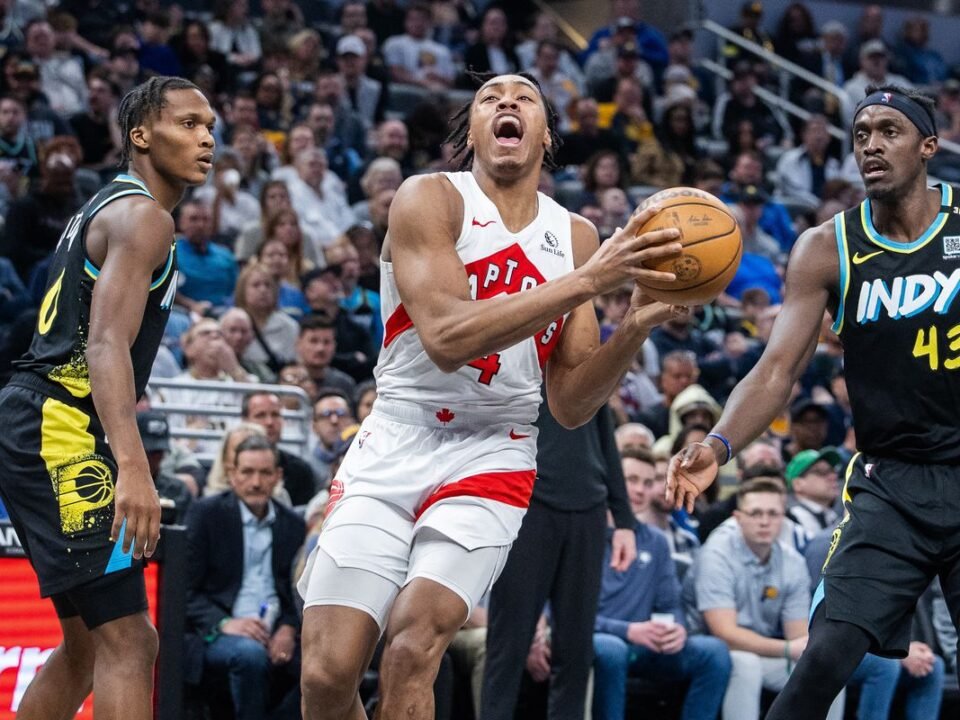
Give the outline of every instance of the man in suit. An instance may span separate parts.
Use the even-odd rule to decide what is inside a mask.
[[[185,669],[187,680],[197,684],[205,674],[226,674],[237,720],[263,720],[271,703],[271,693],[287,699],[279,705],[292,711],[289,717],[296,717],[299,668],[298,634],[300,623],[292,598],[291,565],[305,537],[305,523],[295,513],[271,500],[271,494],[282,475],[276,449],[264,436],[251,436],[237,447],[234,467],[230,475],[231,490],[193,503],[187,517],[190,556]],[[288,717],[274,712],[271,718]]]

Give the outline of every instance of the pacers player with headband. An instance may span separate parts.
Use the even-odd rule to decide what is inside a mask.
[[[788,265],[785,301],[764,354],[753,371],[735,389],[718,424],[704,442],[688,446],[670,461],[667,494],[687,506],[713,481],[718,468],[765,430],[785,404],[792,386],[814,353],[824,310],[829,309],[844,346],[845,371],[859,450],[847,468],[843,497],[845,516],[837,528],[813,603],[807,647],[794,647],[790,654],[801,654],[795,670],[767,717],[771,720],[824,718],[830,704],[866,652],[901,658],[907,655],[912,615],[918,598],[938,574],[954,621],[960,613],[960,306],[960,209],[950,186],[927,187],[927,164],[938,148],[932,100],[911,90],[887,86],[871,88],[856,109],[852,128],[854,152],[868,197],[861,205],[802,235]]]
[[[622,325],[602,347],[592,299],[629,281],[672,280],[673,274],[646,269],[642,263],[680,252],[676,228],[636,234],[657,208],[634,214],[627,226],[599,247],[595,227],[536,191],[542,165],[551,163],[557,146],[556,121],[535,80],[522,74],[491,77],[457,116],[451,139],[464,171],[413,177],[402,185],[393,203],[382,259],[384,345],[377,369],[378,397],[335,478],[325,525],[299,585],[305,601],[302,674],[304,719],[365,717],[356,689],[382,632],[386,634],[378,718],[432,718],[432,686],[445,648],[500,573],[531,496],[536,464],[536,419],[543,373],[549,405],[558,421],[570,427],[584,423],[606,402],[652,327],[685,309],[654,302],[637,289]]]

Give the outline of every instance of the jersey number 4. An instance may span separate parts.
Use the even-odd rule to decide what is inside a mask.
[[[500,354],[496,353],[479,358],[469,363],[467,366],[480,370],[480,374],[477,379],[481,384],[490,385],[493,378],[497,375],[501,368]]]

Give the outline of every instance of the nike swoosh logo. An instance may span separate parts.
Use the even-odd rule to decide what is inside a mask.
[[[882,250],[863,255],[860,255],[859,251],[855,253],[852,259],[853,263],[857,265],[861,264],[874,257],[885,252]]]
[[[495,220],[491,220],[481,223],[474,217],[472,220],[472,225],[484,228],[496,222]]]
[[[518,440],[528,438],[531,436],[528,434],[520,434],[516,433],[512,428],[509,434],[510,439],[514,440]]]

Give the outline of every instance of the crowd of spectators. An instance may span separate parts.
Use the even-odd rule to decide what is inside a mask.
[[[820,346],[779,419],[727,469],[691,514],[671,512],[660,500],[667,458],[711,429],[732,387],[757,363],[778,313],[786,262],[798,235],[864,198],[857,167],[832,128],[846,131],[867,85],[886,83],[923,88],[936,99],[941,138],[960,141],[960,75],[929,42],[929,19],[919,14],[890,29],[882,8],[867,5],[855,30],[817,16],[801,1],[768,19],[761,1],[744,2],[734,32],[837,85],[835,94],[797,79],[784,83],[776,69],[733,43],[720,43],[716,54],[730,73],[725,83],[703,69],[693,27],[656,28],[644,19],[642,0],[609,0],[609,15],[581,50],[566,42],[551,12],[529,14],[479,0],[345,0],[330,3],[230,0],[173,5],[157,0],[1,0],[0,10],[0,373],[6,378],[31,337],[52,251],[72,214],[119,170],[118,101],[151,74],[180,74],[196,83],[216,111],[217,158],[208,184],[192,191],[175,214],[180,285],[147,396],[141,399],[140,429],[170,522],[185,522],[191,535],[188,678],[205,688],[198,696],[233,707],[237,718],[296,717],[297,610],[290,586],[318,532],[331,478],[377,394],[372,374],[383,339],[379,258],[391,201],[403,179],[417,173],[454,170],[445,140],[448,117],[471,96],[472,72],[528,72],[557,112],[563,141],[554,171],[543,171],[540,190],[597,224],[602,241],[623,224],[636,203],[661,188],[690,184],[727,201],[743,229],[744,259],[730,287],[712,304],[654,330],[609,403],[621,461],[596,487],[625,475],[639,556],[628,572],[605,571],[598,589],[592,715],[623,718],[628,675],[689,684],[683,717],[756,718],[762,689],[779,689],[804,646],[812,574],[800,554],[820,548],[840,514],[838,474],[857,446],[844,379],[842,349],[825,316]],[[945,660],[918,639],[906,661],[859,670],[861,717],[885,718],[897,683],[876,681],[884,672],[917,698],[907,717],[935,717]],[[480,710],[487,616],[482,606],[471,617],[442,671],[462,673],[471,688],[468,704]],[[565,681],[550,661],[551,638],[565,629],[546,608],[526,659],[532,678]],[[596,298],[603,340],[627,312],[631,288]],[[958,158],[941,152],[930,173],[947,181],[960,178]],[[765,100],[769,93],[784,95],[810,114],[802,123]],[[939,621],[936,651],[955,664],[956,641]],[[438,715],[451,711],[438,690]]]

